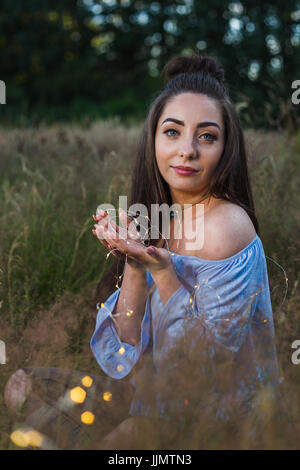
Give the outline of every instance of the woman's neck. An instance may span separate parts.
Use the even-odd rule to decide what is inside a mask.
[[[175,204],[180,206],[181,208],[181,212],[183,220],[186,217],[194,219],[208,210],[212,202],[211,196],[207,196],[206,198],[201,197],[203,198],[196,200],[198,201],[187,201],[173,200],[172,204],[175,205]],[[204,207],[199,206],[202,204]]]

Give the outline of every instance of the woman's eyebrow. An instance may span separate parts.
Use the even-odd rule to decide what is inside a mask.
[[[220,126],[215,122],[209,121],[206,121],[198,123],[196,127],[199,128],[210,126],[214,126],[219,128],[220,130]],[[161,127],[165,122],[169,121],[174,122],[178,124],[183,126],[185,125],[183,121],[173,118],[167,118],[162,122]]]

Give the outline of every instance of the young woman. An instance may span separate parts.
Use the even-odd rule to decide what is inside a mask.
[[[97,293],[104,301],[98,311],[95,330],[91,340],[91,349],[105,376],[89,377],[78,371],[65,371],[54,368],[25,368],[16,372],[6,386],[6,404],[12,408],[31,393],[31,378],[45,386],[47,400],[38,401],[25,424],[48,434],[51,424],[55,437],[62,420],[59,414],[63,410],[63,427],[68,430],[67,448],[84,448],[84,443],[78,433],[85,411],[92,411],[96,418],[93,433],[99,440],[96,447],[104,449],[145,448],[145,438],[139,446],[139,437],[146,431],[148,449],[168,445],[155,436],[159,430],[170,439],[180,417],[190,412],[189,421],[201,419],[201,433],[205,432],[203,419],[210,406],[217,419],[226,422],[235,403],[235,412],[251,409],[256,386],[277,386],[278,374],[271,303],[265,255],[260,237],[248,175],[244,138],[238,117],[226,91],[223,71],[215,59],[195,54],[189,57],[178,56],[165,65],[166,85],[151,105],[140,140],[132,181],[131,204],[144,205],[149,215],[140,225],[142,230],[150,222],[150,237],[142,236],[126,213],[120,211],[120,227],[104,211],[97,213],[94,233],[116,258],[112,268],[101,281]],[[156,224],[151,218],[151,208],[156,204],[173,208],[167,221],[168,234],[158,223],[158,239],[151,232]],[[64,384],[64,394],[73,387],[83,402],[69,409],[62,400],[55,402],[56,388]],[[12,399],[14,389],[25,390],[21,398]],[[217,373],[218,366],[226,364],[223,375]],[[123,282],[116,289],[116,276],[119,282],[120,274]],[[85,390],[78,392],[78,385]],[[178,448],[178,440],[172,448]]]
[[[102,370],[113,379],[131,378],[137,390],[128,412],[132,416],[108,437],[105,445],[113,447],[115,442],[134,428],[137,418],[154,416],[172,421],[172,413],[178,409],[178,401],[153,393],[149,395],[142,383],[136,380],[135,375],[146,354],[153,366],[153,383],[157,383],[166,375],[166,370],[176,372],[176,363],[171,368],[167,353],[189,331],[193,333],[193,351],[205,341],[213,356],[219,354],[229,355],[239,372],[233,385],[249,405],[255,384],[275,385],[279,382],[272,313],[266,261],[259,231],[248,174],[244,138],[239,119],[225,87],[223,71],[215,59],[195,54],[189,57],[183,56],[174,57],[165,67],[166,85],[151,105],[142,133],[132,180],[131,204],[140,203],[147,207],[150,216],[152,204],[165,204],[183,208],[179,221],[175,210],[169,219],[170,236],[144,240],[132,227],[131,219],[123,212],[119,213],[122,227],[118,226],[106,212],[100,211],[94,219],[98,221],[93,232],[117,259],[108,277],[115,286],[115,275],[125,266],[121,287],[115,288],[98,311],[95,331],[91,339],[91,348]],[[203,234],[190,250],[192,230],[183,232],[181,238],[175,239],[180,227],[199,227]]]

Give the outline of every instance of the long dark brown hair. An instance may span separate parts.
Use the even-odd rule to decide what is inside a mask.
[[[258,235],[259,227],[255,212],[254,204],[248,172],[246,151],[243,133],[238,115],[226,89],[223,67],[219,65],[216,58],[193,53],[189,56],[175,56],[165,65],[163,72],[166,85],[163,90],[158,92],[150,107],[141,135],[138,145],[131,183],[130,205],[137,203],[145,205],[151,215],[151,204],[161,204],[165,203],[171,206],[172,201],[168,184],[162,177],[157,166],[155,151],[155,136],[158,121],[167,103],[174,97],[185,92],[190,92],[203,94],[214,100],[218,105],[222,114],[225,132],[224,149],[204,197],[211,196],[230,201],[242,207],[250,217]],[[116,277],[123,273],[124,262],[117,259],[99,283],[96,290],[95,302],[105,300],[115,289]],[[149,241],[154,245],[158,243],[159,239]]]

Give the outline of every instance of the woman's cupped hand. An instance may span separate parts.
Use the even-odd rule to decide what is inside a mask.
[[[163,248],[158,248],[151,245],[147,247],[144,244],[141,235],[137,230],[133,220],[121,209],[119,209],[119,217],[122,227],[116,224],[111,218],[106,211],[100,210],[98,214],[92,218],[98,223],[94,225],[93,233],[107,249],[109,249],[115,257],[126,261],[132,267],[136,269],[155,271],[166,269],[171,265],[169,252]]]

